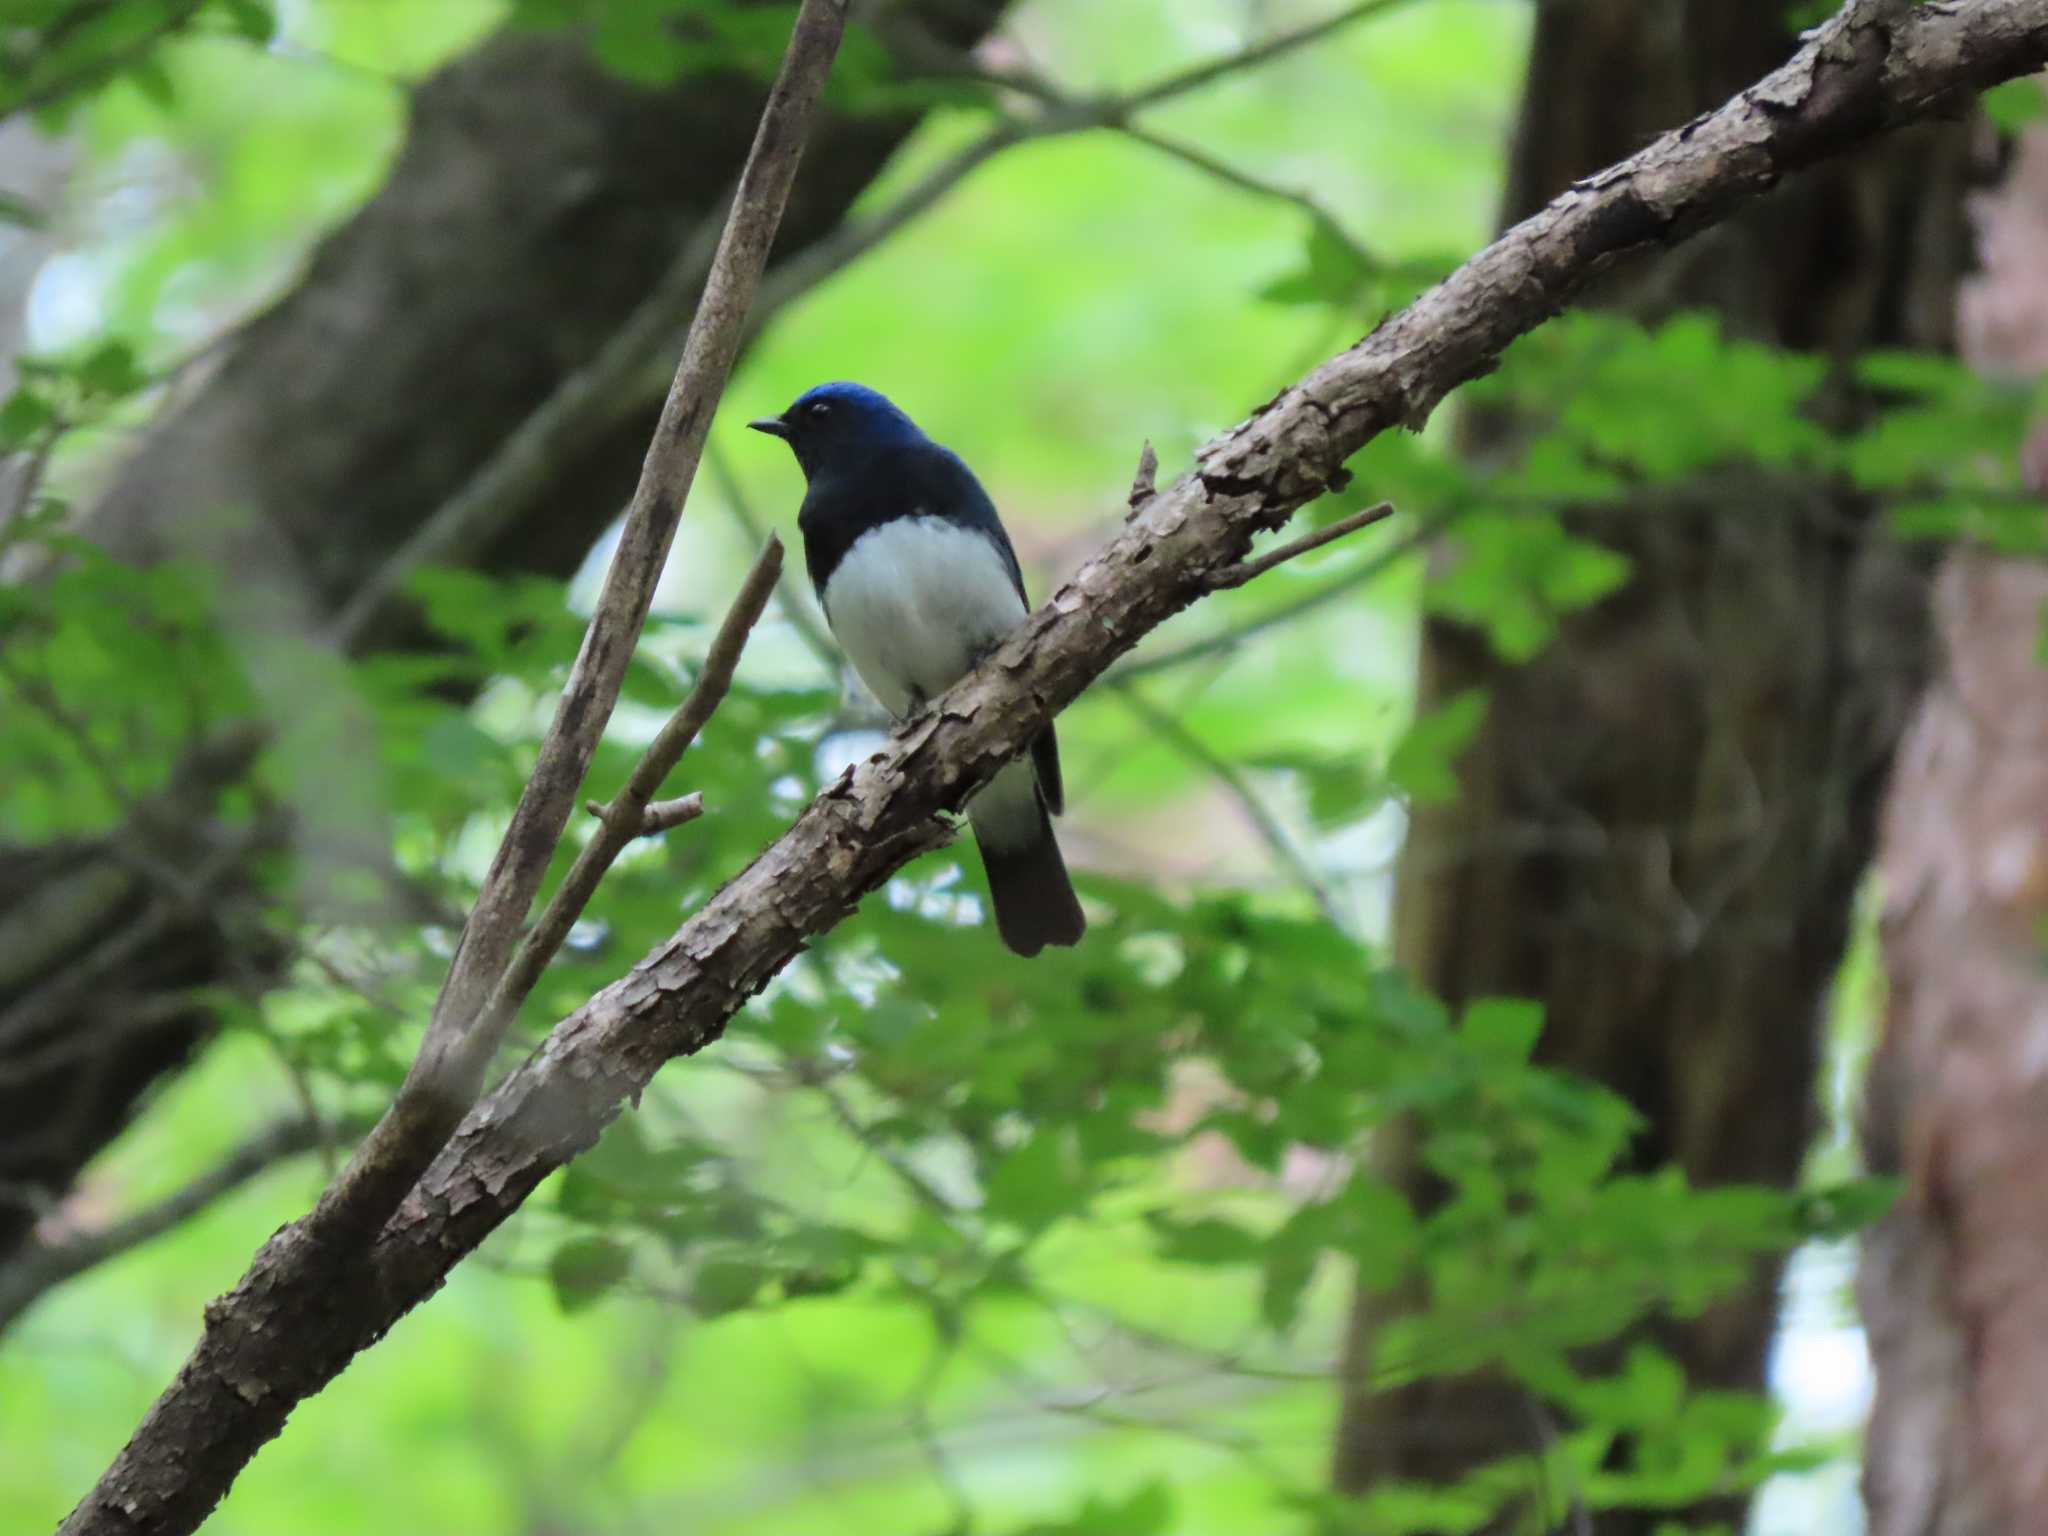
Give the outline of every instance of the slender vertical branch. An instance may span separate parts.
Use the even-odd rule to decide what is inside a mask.
[[[540,919],[525,936],[480,1014],[480,1032],[499,1039],[581,914],[618,855],[635,839],[668,830],[701,814],[702,798],[694,795],[655,806],[652,797],[726,697],[747,640],[775,590],[784,563],[781,542],[771,537],[750,571],[710,647],[693,689],[645,751],[626,783],[608,805],[590,805],[600,822],[599,831],[582,850]]]
[[[531,908],[614,707],[699,464],[712,417],[746,332],[747,319],[846,20],[846,0],[806,0],[761,119],[591,621],[531,775],[479,893],[421,1047],[394,1104],[309,1218],[315,1228],[359,1239],[374,1231],[400,1200],[477,1095],[510,1015],[487,1006],[503,982]]]

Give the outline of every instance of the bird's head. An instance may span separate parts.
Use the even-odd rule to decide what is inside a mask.
[[[790,446],[807,476],[864,458],[880,448],[923,440],[923,434],[899,408],[878,392],[858,384],[838,382],[819,385],[805,392],[782,415],[750,421],[750,428],[784,439]]]

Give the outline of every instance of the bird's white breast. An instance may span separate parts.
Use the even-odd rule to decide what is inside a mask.
[[[825,584],[822,598],[832,630],[864,682],[891,713],[900,717],[956,682],[985,650],[1024,618],[1026,611],[997,548],[982,535],[935,517],[912,516],[892,520],[866,532],[851,546]]]

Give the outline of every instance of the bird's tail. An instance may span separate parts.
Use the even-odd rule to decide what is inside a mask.
[[[1021,956],[1032,957],[1048,945],[1072,946],[1085,931],[1085,918],[1073,888],[1029,760],[1007,766],[968,807],[986,871],[997,930],[1006,945]]]

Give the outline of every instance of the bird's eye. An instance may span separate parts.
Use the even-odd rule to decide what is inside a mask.
[[[812,403],[809,407],[809,413],[813,419],[821,419],[829,415],[831,408],[829,402],[820,401]]]

